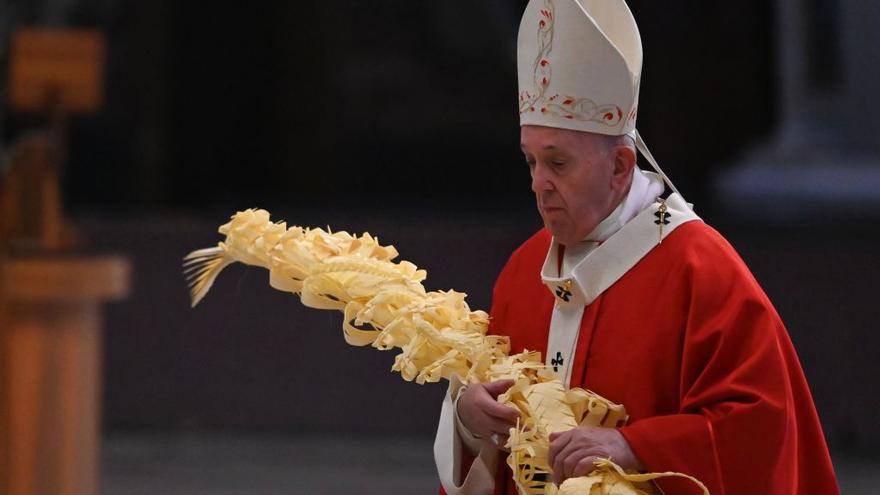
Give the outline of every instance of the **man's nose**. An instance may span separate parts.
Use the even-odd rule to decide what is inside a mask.
[[[531,171],[531,188],[534,193],[544,192],[552,189],[552,184],[549,178],[545,167],[538,163]]]

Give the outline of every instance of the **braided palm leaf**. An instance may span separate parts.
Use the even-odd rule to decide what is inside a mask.
[[[450,291],[427,291],[423,285],[427,273],[406,261],[393,262],[398,255],[394,246],[383,246],[367,232],[359,237],[346,233],[286,226],[285,222],[273,223],[267,211],[251,209],[237,213],[218,231],[227,238],[216,247],[194,251],[184,258],[184,271],[187,275],[193,307],[207,294],[218,274],[234,261],[269,269],[271,287],[300,295],[302,304],[319,309],[334,309],[344,312],[343,335],[348,344],[385,350],[400,349],[392,367],[406,380],[423,384],[457,376],[466,383],[482,383],[500,379],[514,379],[514,385],[497,399],[520,410],[521,420],[510,432],[508,465],[512,468],[516,485],[521,495],[585,495],[601,494],[638,495],[652,493],[649,481],[662,476],[686,476],[673,473],[651,474],[628,474],[608,459],[597,463],[591,475],[567,480],[559,487],[548,481],[551,469],[547,460],[550,434],[582,425],[616,427],[626,422],[625,408],[584,389],[566,389],[558,378],[544,366],[539,353],[528,351],[510,356],[508,337],[487,335],[489,316],[483,311],[472,311],[465,301],[466,294]]]

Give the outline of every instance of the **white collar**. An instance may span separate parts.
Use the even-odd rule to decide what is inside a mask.
[[[656,174],[642,171],[635,166],[630,188],[626,196],[614,210],[592,231],[580,242],[572,246],[566,246],[561,271],[563,276],[567,276],[577,264],[581,262],[589,253],[597,247],[597,242],[603,242],[620,230],[625,224],[631,220],[641,211],[651,205],[664,190],[662,179]]]
[[[618,231],[640,212],[652,204],[663,192],[665,187],[661,178],[655,173],[642,171],[639,167],[634,167],[630,189],[627,195],[609,216],[603,220],[584,240],[604,242]]]
[[[665,200],[652,201],[650,205],[640,211],[600,245],[585,255],[572,269],[570,275],[558,276],[558,244],[553,238],[541,273],[544,283],[560,302],[588,305],[612,285],[677,227],[687,222],[699,219],[690,206],[675,192]],[[651,176],[656,174],[643,172]]]

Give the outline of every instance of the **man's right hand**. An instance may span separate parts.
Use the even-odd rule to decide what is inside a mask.
[[[500,449],[505,445],[510,428],[515,426],[520,415],[518,410],[512,407],[498,403],[496,399],[514,384],[514,380],[499,380],[493,382],[469,385],[459,398],[457,406],[459,418],[464,427],[474,435],[489,441],[493,438],[498,439],[494,442]]]

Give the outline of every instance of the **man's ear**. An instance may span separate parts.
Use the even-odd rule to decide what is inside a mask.
[[[616,186],[623,187],[627,185],[637,161],[636,151],[632,147],[624,145],[618,145],[613,148],[612,153],[614,160],[614,166],[612,180]]]

